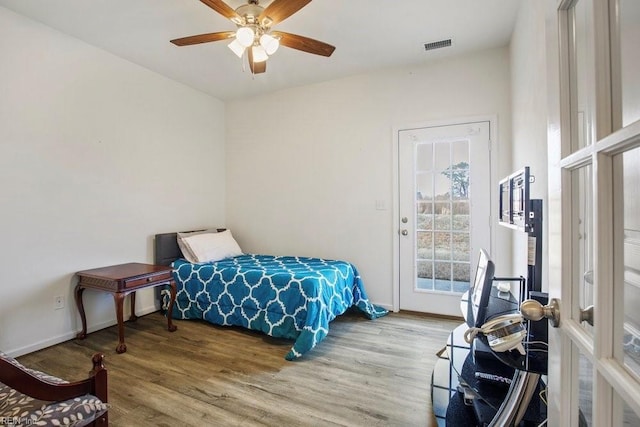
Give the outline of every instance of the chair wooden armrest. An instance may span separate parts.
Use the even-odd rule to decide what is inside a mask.
[[[104,355],[97,353],[92,356],[93,367],[86,379],[73,382],[56,381],[55,377],[47,378],[48,374],[43,373],[43,379],[8,357],[0,357],[0,382],[9,387],[23,394],[38,400],[54,402],[64,401],[85,395],[93,395],[107,405],[108,400],[107,379],[107,371],[103,364]],[[107,425],[108,421],[107,412],[94,423],[98,425]]]

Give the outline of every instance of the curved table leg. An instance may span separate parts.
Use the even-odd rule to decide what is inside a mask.
[[[168,326],[168,331],[173,332],[177,330],[177,326],[173,325],[172,320],[172,312],[175,301],[177,290],[175,282],[173,280],[169,282],[170,290],[170,300],[166,314],[167,318]]]
[[[113,293],[115,305],[117,319],[119,339],[119,343],[116,348],[116,352],[120,354],[126,352],[126,345],[124,341],[124,333],[123,310],[123,303],[126,296],[122,293]]]
[[[82,323],[82,331],[76,335],[76,339],[85,339],[87,335],[86,333],[87,331],[86,317],[83,304],[82,296],[85,288],[81,287],[80,285],[76,285],[75,290],[75,301],[80,314],[81,319]]]

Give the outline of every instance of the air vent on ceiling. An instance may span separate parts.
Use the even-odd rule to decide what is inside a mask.
[[[425,43],[424,45],[425,51],[427,51],[446,47],[450,47],[452,44],[452,40],[450,39],[445,39],[447,40],[442,40],[433,42]]]

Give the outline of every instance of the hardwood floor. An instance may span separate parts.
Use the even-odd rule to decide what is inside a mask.
[[[90,357],[95,351],[104,353],[109,376],[110,423],[114,426],[429,426],[434,424],[431,411],[430,380],[437,353],[444,346],[449,333],[460,321],[429,317],[413,313],[392,313],[385,317],[371,321],[358,314],[350,312],[334,320],[324,341],[298,361],[288,362],[284,358],[292,342],[233,327],[221,327],[198,321],[174,321],[179,330],[170,334],[166,329],[166,319],[158,312],[125,324],[126,353],[116,354],[117,326],[92,333],[83,341],[73,340],[18,358],[23,364],[69,380],[79,380],[91,368]]]

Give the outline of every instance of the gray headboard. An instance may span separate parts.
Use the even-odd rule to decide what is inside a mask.
[[[182,253],[177,243],[177,232],[171,233],[163,233],[155,235],[154,248],[154,263],[157,265],[163,265],[168,266],[175,260],[183,257]],[[224,228],[217,228],[218,233],[226,229]],[[201,230],[191,230],[194,231],[203,231]]]

